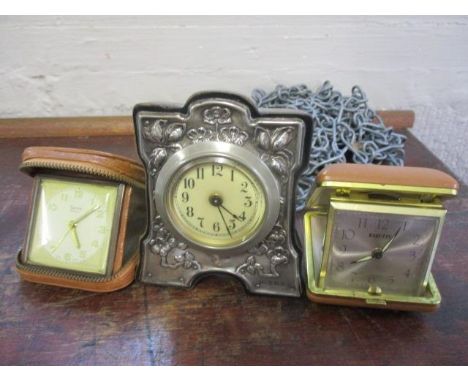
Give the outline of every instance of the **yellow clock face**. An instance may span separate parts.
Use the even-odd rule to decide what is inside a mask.
[[[36,197],[27,255],[27,263],[69,270],[101,274],[105,274],[107,270],[109,253],[119,191],[118,185],[96,182],[78,181],[50,178],[40,178]]]
[[[256,176],[246,168],[234,161],[211,158],[205,158],[184,169],[174,180],[170,185],[167,200],[169,215],[173,223],[183,235],[201,246],[218,248],[231,247],[242,244],[256,233],[261,227],[266,211],[266,201],[264,188]]]

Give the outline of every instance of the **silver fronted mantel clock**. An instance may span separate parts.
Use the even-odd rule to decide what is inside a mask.
[[[294,200],[296,181],[308,160],[312,134],[312,120],[307,114],[287,111],[259,112],[248,99],[230,93],[207,92],[193,95],[183,107],[148,104],[135,105],[134,120],[138,152],[145,166],[147,178],[148,222],[147,232],[141,243],[142,260],[139,277],[143,282],[184,287],[192,287],[202,276],[216,273],[229,274],[240,280],[250,292],[298,297],[301,293],[300,260],[293,236]]]

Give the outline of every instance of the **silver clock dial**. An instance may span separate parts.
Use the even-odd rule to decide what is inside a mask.
[[[330,289],[342,289],[390,294],[411,295],[419,295],[430,264],[430,260],[435,238],[438,230],[439,218],[435,217],[401,215],[385,213],[373,213],[356,211],[336,210],[334,217],[334,226],[331,236],[325,288]]]

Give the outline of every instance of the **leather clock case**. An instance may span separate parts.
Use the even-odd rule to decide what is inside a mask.
[[[144,193],[145,175],[143,167],[137,162],[119,155],[92,150],[71,148],[53,147],[28,147],[23,152],[20,170],[31,176],[38,174],[59,174],[65,176],[90,178],[111,181],[124,185],[119,224],[116,240],[115,253],[110,276],[96,278],[90,277],[76,277],[76,273],[63,270],[55,272],[38,272],[37,267],[26,264],[22,251],[17,255],[17,270],[22,279],[32,282],[95,292],[110,292],[124,288],[133,282],[139,262],[139,237],[144,231],[146,218]],[[32,194],[29,215],[32,218],[32,198]]]
[[[316,181],[318,187],[328,183],[355,183],[381,185],[401,185],[436,190],[445,196],[457,195],[459,187],[458,182],[451,176],[441,171],[429,168],[388,166],[363,164],[347,164],[334,164],[325,168],[317,174]],[[405,302],[387,301],[386,305],[368,304],[364,298],[354,298],[319,294],[311,291],[307,288],[306,295],[312,301],[318,303],[356,307],[369,307],[381,309],[389,309],[409,311],[431,312],[436,310],[439,305],[423,304]]]

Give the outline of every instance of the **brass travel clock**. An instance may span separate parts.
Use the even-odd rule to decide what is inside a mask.
[[[307,294],[314,302],[359,306],[428,311],[436,309],[442,299],[431,272],[431,268],[440,236],[446,212],[442,204],[442,199],[456,195],[458,188],[457,181],[450,176],[437,170],[422,168],[351,164],[337,164],[328,167],[317,175],[317,187],[310,199],[304,217],[305,253]]]
[[[230,93],[199,93],[189,99],[184,107],[140,104],[134,108],[134,118],[138,151],[146,169],[149,212],[147,233],[142,242],[141,250],[143,258],[140,275],[141,281],[158,284],[190,287],[202,276],[217,273],[229,274],[242,281],[250,292],[298,296],[301,292],[299,257],[293,241],[294,192],[297,176],[307,163],[312,130],[311,118],[306,114],[283,111],[261,113],[245,98]]]

